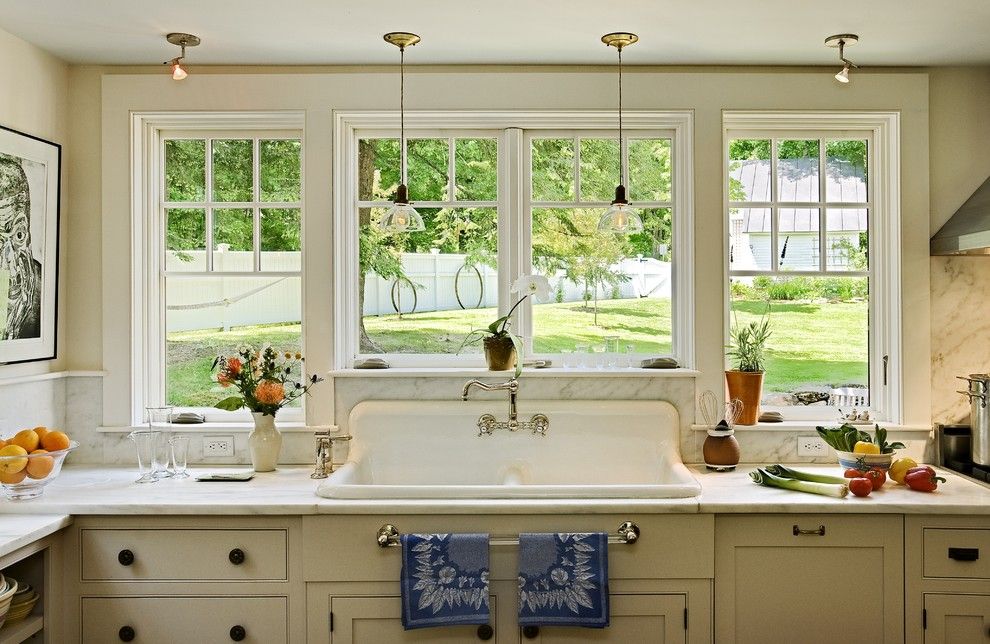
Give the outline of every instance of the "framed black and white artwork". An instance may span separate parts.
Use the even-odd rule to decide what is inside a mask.
[[[58,268],[58,236],[60,195],[61,145],[0,126],[0,364],[53,359],[56,354]]]

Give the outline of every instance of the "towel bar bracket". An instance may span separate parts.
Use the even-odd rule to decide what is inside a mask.
[[[618,528],[615,533],[609,535],[607,543],[629,545],[638,542],[641,532],[637,524],[631,521],[624,521]],[[384,524],[379,528],[376,538],[378,546],[384,548],[401,546],[401,534],[394,524]],[[518,545],[519,541],[518,537],[511,537],[493,536],[490,540],[490,545],[497,546]]]

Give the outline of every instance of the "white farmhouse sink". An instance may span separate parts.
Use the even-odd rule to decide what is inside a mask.
[[[673,498],[697,496],[701,488],[680,460],[678,412],[670,403],[638,401],[519,401],[519,421],[527,420],[535,413],[547,414],[551,425],[545,437],[522,430],[511,432],[499,429],[492,436],[478,436],[477,421],[482,413],[492,413],[500,420],[505,420],[508,404],[504,401],[365,401],[354,407],[348,420],[352,439],[347,462],[318,487],[319,496],[338,499],[520,499],[543,498]]]

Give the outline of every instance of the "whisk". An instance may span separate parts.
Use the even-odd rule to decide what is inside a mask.
[[[724,419],[729,429],[734,429],[735,424],[742,412],[744,405],[742,401],[738,399],[733,399],[725,404],[725,412]]]
[[[714,392],[710,390],[705,390],[699,397],[699,409],[707,427],[714,428],[723,418],[720,401]]]

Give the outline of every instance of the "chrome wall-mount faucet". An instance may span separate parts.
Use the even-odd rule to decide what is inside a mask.
[[[504,429],[514,432],[520,429],[529,430],[544,437],[550,426],[550,419],[544,414],[534,414],[529,421],[518,421],[517,412],[517,395],[520,388],[516,377],[505,382],[493,384],[489,384],[476,379],[470,381],[465,384],[462,391],[462,400],[467,402],[471,388],[476,387],[484,391],[509,391],[509,412],[507,421],[498,421],[493,414],[483,414],[477,422],[478,436],[491,435],[498,429]]]
[[[316,457],[316,463],[314,471],[311,475],[311,479],[325,479],[330,474],[334,472],[333,455],[333,446],[336,441],[344,442],[352,440],[352,436],[348,435],[332,435],[329,429],[323,432],[316,432],[315,435],[317,440]]]

